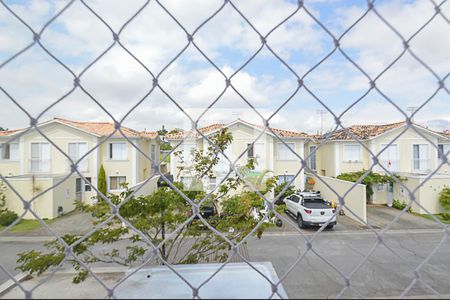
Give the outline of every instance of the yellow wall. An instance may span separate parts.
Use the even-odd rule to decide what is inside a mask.
[[[58,186],[56,186],[63,178],[35,178],[34,181],[31,177],[13,178],[9,178],[7,179],[9,183],[22,197],[25,201],[29,201],[34,197],[54,186],[56,187],[36,198],[31,205],[31,209],[38,214],[40,218],[45,218],[52,219],[58,216],[57,210],[58,206],[62,206],[64,214],[74,210],[75,192],[75,178],[77,177],[72,176]],[[23,204],[20,199],[11,189],[7,188],[6,193],[6,207],[15,212],[20,216],[24,213]],[[26,219],[34,219],[34,216],[29,212],[23,217]]]
[[[359,184],[349,192],[344,199],[347,208],[344,207],[345,214],[356,221],[362,223],[367,222],[366,205],[366,185]],[[315,179],[316,183],[314,187],[315,191],[320,191],[325,200],[339,203],[337,194],[342,197],[351,189],[354,183],[324,176],[315,176],[311,174]],[[328,188],[327,183],[332,189]],[[322,183],[326,181],[326,184]]]
[[[434,214],[442,212],[442,209],[439,203],[439,193],[446,187],[450,187],[450,175],[435,175],[426,181],[422,187],[414,194],[417,201],[427,210],[425,210],[415,203],[413,204],[412,208],[413,212],[424,214],[428,212]],[[426,180],[426,176],[415,176],[411,175],[406,177],[406,181],[402,182],[406,187],[412,191],[416,189],[420,184]],[[401,185],[395,184],[394,187],[394,198],[407,203],[410,201],[409,192],[405,189],[403,189],[403,194]]]

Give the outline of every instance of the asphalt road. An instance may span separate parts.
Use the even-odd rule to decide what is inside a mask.
[[[345,286],[345,279],[335,268],[347,276],[356,268],[375,244],[377,239],[374,233],[366,230],[357,231],[330,231],[322,232],[312,243],[312,248],[282,281],[284,287],[290,298],[311,298],[336,297]],[[385,242],[394,252],[389,251],[382,243],[377,247],[364,265],[350,277],[350,288],[343,293],[341,297],[398,297],[411,283],[415,279],[413,270],[426,258],[442,239],[443,233],[433,229],[423,229],[419,230],[399,230],[386,233]],[[299,257],[304,254],[307,248],[304,238],[295,232],[266,232],[261,240],[254,238],[250,239],[247,245],[250,261],[271,261],[279,277],[283,277]],[[442,294],[450,295],[450,241],[447,239],[424,266],[418,272],[425,284]],[[19,240],[12,238],[0,238],[1,264],[16,275],[15,265],[16,253],[28,250],[41,248],[43,242],[37,237],[30,237]],[[419,281],[413,287],[409,295],[432,295],[433,291]],[[9,278],[0,270],[0,284]],[[307,238],[311,238],[313,232],[305,232]]]

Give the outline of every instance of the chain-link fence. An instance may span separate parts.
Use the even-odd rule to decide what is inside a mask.
[[[53,16],[37,31],[6,1],[0,0],[3,8],[25,26],[33,36],[28,45],[0,63],[0,71],[31,49],[37,47],[41,49],[58,65],[64,68],[73,78],[73,86],[49,106],[36,115],[32,115],[5,87],[0,86],[2,92],[29,120],[29,127],[4,142],[1,147],[35,130],[71,163],[71,170],[61,181],[47,189],[40,191],[30,199],[25,198],[9,181],[7,174],[0,174],[0,178],[23,203],[24,212],[14,223],[3,229],[1,233],[8,231],[21,221],[27,213],[33,215],[47,231],[51,233],[64,248],[65,258],[35,287],[27,289],[14,277],[12,272],[0,264],[0,269],[10,277],[24,293],[26,298],[31,298],[36,289],[46,284],[68,260],[74,260],[102,285],[108,297],[113,297],[117,287],[146,265],[145,262],[113,286],[108,286],[89,265],[78,257],[75,249],[93,234],[108,225],[111,220],[117,218],[139,237],[150,251],[146,262],[155,257],[186,283],[192,290],[192,297],[202,297],[202,287],[228,264],[237,257],[270,283],[273,293],[267,297],[281,296],[278,289],[290,272],[309,255],[313,255],[340,275],[343,283],[342,290],[335,296],[340,297],[350,290],[357,295],[363,295],[351,285],[355,275],[369,260],[379,246],[383,246],[402,262],[403,257],[385,241],[385,234],[414,204],[427,212],[442,229],[442,238],[433,250],[429,252],[419,265],[408,268],[414,277],[399,296],[406,296],[418,281],[439,296],[439,292],[422,279],[421,270],[447,239],[450,232],[448,227],[416,200],[416,193],[427,184],[428,180],[437,174],[441,168],[449,165],[448,153],[441,153],[442,158],[435,169],[413,189],[408,186],[380,162],[381,155],[407,131],[412,131],[425,140],[438,152],[443,152],[434,141],[415,125],[412,120],[438,93],[443,93],[448,105],[449,88],[446,83],[449,72],[442,78],[410,46],[411,42],[437,18],[443,19],[448,27],[450,21],[442,9],[447,1],[437,2],[430,0],[435,12],[422,24],[417,24],[417,30],[409,36],[403,36],[377,8],[377,1],[368,1],[364,12],[339,35],[335,35],[308,5],[308,1],[296,1],[296,8],[268,32],[261,32],[232,0],[226,0],[193,31],[189,31],[166,6],[164,1],[147,0],[116,32],[87,0],[71,0],[60,7],[58,12]],[[237,161],[246,155],[246,150],[233,160],[211,140],[210,136],[199,130],[198,125],[203,117],[222,97],[228,89],[234,91],[261,120],[261,130],[254,140],[253,144],[266,133],[271,133],[278,143],[284,144],[301,162],[301,166],[291,183],[303,172],[318,174],[307,163],[312,155],[319,153],[331,134],[341,129],[370,155],[371,165],[350,190],[342,194],[334,192],[339,204],[334,217],[342,210],[358,219],[376,236],[376,242],[351,272],[345,272],[337,267],[324,255],[315,249],[314,244],[323,230],[331,223],[331,218],[312,235],[307,235],[288,217],[275,209],[274,201],[287,190],[288,184],[276,197],[268,198],[236,166]],[[115,129],[107,135],[104,141],[117,135],[124,138],[137,152],[150,162],[153,173],[118,205],[99,190],[79,169],[80,162],[100,149],[101,143],[88,150],[84,156],[75,161],[37,125],[45,114],[76,91],[84,93],[99,109],[110,117]],[[188,196],[161,171],[162,164],[177,151],[190,134],[186,134],[165,156],[161,161],[156,161],[132,139],[123,127],[123,123],[156,91],[160,91],[190,120],[192,127],[191,133],[202,138],[228,161],[230,168],[219,184],[199,201],[195,201]],[[73,175],[77,175],[110,206],[111,214],[74,243],[69,243],[54,231],[31,207],[42,195],[64,183]],[[84,85],[84,74],[95,66],[113,48],[121,48],[150,75],[152,79],[144,96],[120,119],[116,119],[103,104],[101,99],[97,99]],[[111,32],[111,43],[105,46],[104,50],[81,71],[76,72],[49,50],[41,38],[52,23],[73,6],[77,2],[81,4]],[[169,187],[181,195],[192,208],[193,214],[157,245],[120,214],[120,209],[142,186],[159,176]],[[229,245],[229,257],[201,286],[194,286],[161,255],[160,248],[197,217],[203,225]],[[268,210],[264,216],[248,234],[237,242],[229,239],[227,234],[216,229],[200,212],[201,207],[233,173],[268,204]],[[157,74],[136,56],[121,39],[122,33],[143,11],[147,10],[150,3],[157,5],[163,14],[168,15],[186,36],[185,45]],[[222,77],[225,87],[218,97],[210,101],[198,118],[193,118],[164,86],[161,79],[168,68],[174,64],[188,48],[196,50]],[[232,9],[260,40],[260,46],[235,72],[228,76],[214,60],[204,52],[196,41],[197,33],[226,8]],[[239,250],[261,227],[272,213],[299,234],[307,248],[280,277],[277,282],[273,282],[264,274]],[[240,72],[257,57],[263,49],[268,50],[296,79],[296,90],[268,117],[264,117],[249,98],[244,96],[233,81]],[[334,130],[319,139],[316,148],[306,156],[299,155],[270,125],[273,119],[301,91],[307,93],[334,118]],[[380,231],[374,228],[351,209],[346,203],[347,196],[376,166],[392,177],[395,183],[404,189],[409,197],[408,205]],[[301,75],[270,45],[269,38],[277,29],[299,13],[307,14],[327,35],[334,46],[327,54]],[[404,117],[406,124],[397,136],[393,139],[376,153],[341,123],[345,114],[363,100],[370,93],[376,93]],[[403,49],[377,76],[372,76],[361,67],[353,55],[341,46],[341,41],[355,27],[364,22],[368,15],[376,16],[403,44]],[[327,61],[337,51],[370,83],[370,87],[340,114],[336,113],[304,80]],[[409,55],[429,72],[435,81],[435,87],[428,91],[429,97],[410,115],[377,85],[377,81],[405,55]],[[333,191],[333,187],[318,175],[316,179]]]

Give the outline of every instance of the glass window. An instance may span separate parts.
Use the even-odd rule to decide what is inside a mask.
[[[87,143],[69,143],[68,148],[68,154],[72,161],[75,163],[83,156],[88,152],[88,150]],[[87,172],[88,170],[88,159],[86,158],[79,162],[78,165],[78,169],[82,172]]]
[[[287,182],[285,183],[289,183],[292,180],[294,179],[294,175],[278,175],[278,184],[281,184]],[[294,185],[294,183],[293,181],[291,185]]]
[[[317,147],[318,146],[310,146],[310,154],[309,158],[310,166],[309,166],[311,170],[317,170],[316,158],[316,154],[317,152],[315,151]]]
[[[343,158],[344,161],[360,161],[361,159],[361,145],[355,145],[344,145]]]
[[[287,143],[286,142],[287,146],[286,145],[282,143],[278,143],[277,146],[277,159],[280,160],[295,160],[296,157],[292,151],[295,151],[295,144],[293,143]]]
[[[127,160],[127,144],[125,143],[110,143],[109,146],[109,159],[112,160]]]
[[[247,144],[247,157],[250,158],[254,158],[254,145],[252,144]]]
[[[17,143],[9,143],[7,144],[3,144],[3,146],[1,149],[1,159],[15,161],[19,159],[19,144]]]
[[[442,159],[444,154],[445,156],[450,150],[450,144],[439,144],[438,147],[439,151],[438,152],[438,159]]]
[[[50,144],[48,143],[31,143],[30,167],[30,172],[46,172],[50,171]]]
[[[151,149],[150,158],[154,161],[152,162],[157,162],[157,157],[156,152],[157,148],[156,150],[156,146],[155,144],[151,144]]]
[[[84,188],[85,192],[88,192],[92,190],[92,188],[90,184],[89,183],[91,183],[92,181],[91,177],[86,177],[86,180],[89,182],[88,184],[86,181],[85,184]]]
[[[110,190],[118,190],[123,188],[122,185],[122,184],[126,183],[126,176],[111,176],[110,179]]]

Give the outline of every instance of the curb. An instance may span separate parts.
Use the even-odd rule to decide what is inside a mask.
[[[16,283],[14,280],[10,279],[0,285],[0,297],[1,297],[10,290],[15,287],[16,287]],[[16,281],[20,283],[28,279],[32,278],[32,276],[26,273],[20,273],[16,275],[15,274],[14,278]]]

